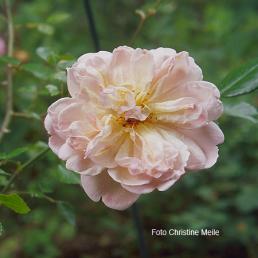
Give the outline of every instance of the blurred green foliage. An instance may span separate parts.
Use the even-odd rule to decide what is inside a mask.
[[[16,170],[20,172],[8,193],[12,195],[12,206],[16,209],[20,202],[23,206],[21,213],[29,212],[26,201],[32,211],[24,215],[17,214],[0,205],[0,258],[36,257],[40,258],[139,257],[137,239],[129,211],[119,212],[108,209],[100,203],[94,203],[88,199],[78,184],[78,177],[65,169],[63,163],[50,151],[35,162],[24,166],[46,148],[47,136],[43,126],[43,120],[48,106],[57,99],[67,95],[65,68],[71,65],[78,56],[84,53],[94,51],[82,1],[61,0],[57,1],[22,1],[12,0],[15,29],[15,47],[14,58],[2,57],[0,61],[0,80],[4,87],[6,78],[6,62],[14,66],[14,113],[9,132],[1,143],[0,164],[0,187],[4,188]],[[258,101],[257,93],[231,98],[223,98],[226,113],[218,122],[225,133],[225,142],[220,148],[220,157],[218,162],[212,169],[198,173],[192,172],[184,176],[176,185],[166,192],[154,192],[140,198],[139,204],[147,241],[152,257],[209,258],[256,258],[258,251],[258,165],[257,105]],[[203,69],[205,79],[213,82],[220,88],[225,87],[223,79],[231,70],[257,57],[258,35],[258,2],[254,0],[221,0],[215,1],[195,0],[171,0],[151,1],[137,0],[105,1],[97,0],[92,2],[95,19],[102,49],[110,50],[119,45],[129,44],[134,34],[133,46],[147,48],[170,47],[180,51],[185,50],[189,52]],[[151,237],[151,228],[186,228],[197,229],[206,228],[219,228],[222,233],[220,237]],[[0,35],[7,40],[4,6],[1,1],[2,13],[0,17]],[[1,108],[1,122],[5,111],[4,105],[6,98],[2,89],[0,94]],[[136,36],[135,32],[142,16],[147,17]],[[238,73],[233,72],[226,80],[234,81]],[[250,86],[249,72],[245,82]],[[19,198],[13,192],[19,193]]]

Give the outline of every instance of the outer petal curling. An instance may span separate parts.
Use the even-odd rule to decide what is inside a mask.
[[[175,88],[179,87],[185,83],[191,81],[198,81],[202,80],[202,72],[200,68],[195,63],[193,59],[189,56],[187,52],[181,52],[176,55],[172,61],[168,70],[164,76],[160,78],[157,82],[153,84],[150,90],[150,96],[148,99],[148,103],[155,102],[162,102],[170,99],[174,99],[172,92],[173,92]]]
[[[81,180],[82,186],[87,195],[95,202],[99,201],[101,198],[105,205],[111,208],[119,210],[123,210],[129,207],[138,199],[139,195],[129,192],[123,188],[117,183],[110,178],[106,172],[103,172],[95,177],[82,175]]]
[[[218,126],[214,122],[210,122],[210,123],[200,128],[197,128],[193,130],[181,129],[177,132],[179,133],[178,137],[188,146],[188,150],[190,151],[190,155],[189,160],[186,167],[188,169],[194,170],[210,168],[212,166],[216,163],[218,156],[218,149],[217,145],[223,143],[224,139],[224,135]]]

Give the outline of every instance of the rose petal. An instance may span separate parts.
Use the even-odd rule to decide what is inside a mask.
[[[178,87],[179,87],[185,83],[191,81],[198,81],[202,80],[202,72],[200,68],[195,63],[193,59],[189,56],[187,52],[181,52],[175,55],[173,62],[170,64],[170,68],[167,73],[156,82],[158,83],[153,84],[150,92],[150,96],[148,99],[148,103],[155,102],[162,102],[170,99],[174,99],[173,95],[173,91]]]
[[[77,97],[81,96],[87,98],[84,90],[90,87],[92,91],[95,87],[95,90],[99,89],[100,90],[105,83],[105,72],[111,60],[111,53],[105,51],[101,51],[97,53],[89,53],[82,56],[77,61],[72,67],[67,69],[67,76],[68,90],[72,97]]]
[[[128,47],[119,47],[114,50],[112,59],[110,67],[110,79],[113,85],[121,86],[126,85],[131,85],[135,86],[137,90],[141,91],[145,89],[151,81],[153,77],[154,67],[154,63],[153,56],[145,50],[139,49],[134,50]]]
[[[215,122],[210,122],[209,124],[204,126],[200,128],[197,128],[193,130],[181,129],[177,132],[183,136],[177,136],[187,145],[190,152],[190,156],[187,164],[187,168],[194,170],[200,169],[209,168],[215,164],[217,160],[218,156],[218,147],[215,145],[221,144],[224,140],[224,136],[222,132]]]
[[[112,179],[119,183],[129,185],[141,185],[146,184],[150,182],[152,178],[149,176],[145,174],[134,175],[130,174],[127,168],[119,167],[115,167],[117,168],[108,169],[108,173]]]
[[[82,155],[77,154],[69,158],[66,163],[66,168],[73,171],[77,172],[81,174],[90,175],[92,176],[101,173],[104,168],[95,164],[89,159],[84,159]]]
[[[109,176],[106,171],[96,176],[90,176],[82,175],[81,180],[82,186],[87,195],[95,202],[99,201],[101,198],[105,205],[113,209],[122,210],[126,209],[132,205],[139,197],[139,195],[131,193],[122,188],[119,184],[114,182]]]
[[[221,115],[223,111],[223,107],[222,103],[219,99],[220,95],[219,91],[215,85],[211,83],[204,81],[191,81],[193,82],[188,82],[175,89],[172,94],[173,94],[173,98],[176,99],[184,97],[190,97],[196,99],[196,102],[207,112],[208,116],[208,121],[216,120]]]
[[[206,123],[208,119],[207,115],[207,111],[203,108],[197,100],[191,97],[183,97],[175,100],[172,100],[159,103],[153,103],[148,105],[148,106],[152,112],[153,116],[153,120],[157,120],[157,124],[159,121],[186,128],[200,127]]]
[[[121,126],[118,126],[116,121],[112,117],[111,115],[106,118],[105,124],[101,131],[89,143],[86,150],[85,157],[89,157],[92,161],[104,167],[111,168],[116,166],[115,157],[124,139],[124,133],[121,129]]]

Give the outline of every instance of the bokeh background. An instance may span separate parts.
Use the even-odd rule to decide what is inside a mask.
[[[187,173],[175,186],[165,192],[155,192],[141,197],[138,203],[146,240],[151,257],[192,258],[258,258],[258,141],[257,124],[241,118],[237,118],[224,114],[218,122],[225,134],[225,142],[220,148],[220,156],[216,165],[207,171]],[[0,258],[72,258],[139,257],[137,238],[130,211],[119,212],[107,208],[101,203],[93,203],[85,194],[78,183],[78,177],[72,176],[65,169],[64,164],[50,151],[20,173],[9,191],[19,192],[32,210],[26,215],[17,214],[0,205],[0,219],[2,231],[0,238]],[[128,0],[91,1],[101,49],[110,51],[120,45],[129,45],[145,48],[170,47],[178,51],[187,50],[202,68],[205,79],[214,83],[220,87],[220,82],[229,71],[252,58],[258,57],[258,2],[254,0],[219,0],[215,1],[197,0],[164,0],[160,1]],[[73,62],[80,55],[87,52],[94,52],[92,41],[82,1],[60,0],[56,1],[46,0],[13,0],[12,4],[15,32],[15,58],[21,62],[14,70],[14,111],[9,132],[1,143],[0,148],[1,152],[10,153],[0,161],[3,170],[12,173],[21,164],[33,157],[46,146],[47,136],[43,126],[43,121],[48,105],[61,97],[68,95],[65,80],[65,67]],[[151,237],[151,228],[182,228],[186,229],[217,228],[222,232],[220,237]],[[230,99],[224,98],[223,102],[232,104],[247,101],[256,107],[258,103],[258,93]],[[6,41],[5,5],[1,0],[0,37]],[[2,86],[0,94],[1,122],[5,111],[4,106],[6,97]],[[5,62],[0,62],[0,80],[3,85],[6,79],[5,70]],[[0,188],[4,187],[8,181],[8,176],[3,174],[0,177]],[[146,16],[143,26],[136,32],[143,14]]]

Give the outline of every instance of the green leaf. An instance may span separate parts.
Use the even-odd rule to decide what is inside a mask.
[[[57,56],[54,51],[47,47],[40,47],[36,49],[36,51],[37,55],[43,59],[44,60],[51,63],[56,61],[57,57]]]
[[[54,74],[54,79],[61,81],[61,82],[65,82],[65,84],[67,80],[66,76],[66,72],[64,71],[60,71]]]
[[[64,217],[67,221],[69,223],[74,226],[76,222],[75,215],[73,208],[69,203],[61,201],[60,200],[57,204],[58,208],[60,212]]]
[[[17,213],[21,214],[25,214],[29,212],[30,210],[30,209],[23,199],[17,194],[0,194],[0,204],[5,206],[11,209]]]
[[[230,105],[224,104],[224,113],[231,116],[243,118],[248,120],[254,123],[258,123],[258,119],[256,117],[254,117],[258,115],[258,113],[255,107],[245,102],[241,102],[241,103],[234,105]]]
[[[8,153],[0,153],[0,160],[7,159],[11,159],[15,157],[20,155],[28,150],[28,147],[20,147],[22,148],[17,148],[14,150]]]
[[[57,86],[55,85],[49,84],[45,86],[51,96],[55,96],[59,94],[60,92]]]
[[[80,178],[79,174],[76,173],[68,170],[61,165],[60,166],[59,164],[58,169],[56,172],[56,176],[62,183],[71,184],[79,184],[80,182]]]
[[[66,21],[70,18],[70,14],[69,13],[61,12],[57,12],[51,15],[47,18],[47,22],[55,25],[56,24],[62,23]]]
[[[37,27],[38,31],[44,34],[49,35],[53,35],[54,31],[54,29],[51,25],[47,24],[39,24]]]
[[[222,96],[227,97],[232,97],[247,94],[257,89],[258,87],[258,59],[255,59],[243,65],[229,73],[224,79],[221,83],[221,89]]]
[[[1,56],[0,59],[0,63],[2,63],[14,65],[19,65],[20,63],[20,61],[13,57],[7,56]]]
[[[0,169],[0,175],[7,176],[11,176],[11,174],[4,171],[5,170]]]
[[[36,77],[40,79],[46,80],[49,79],[49,78],[51,74],[51,70],[45,66],[37,63],[28,63],[30,64],[25,64],[23,67],[24,70],[30,73]]]
[[[0,185],[1,187],[5,187],[8,183],[8,180],[6,176],[0,174]]]
[[[58,68],[62,70],[66,70],[65,69],[72,66],[75,62],[75,60],[60,60],[57,65]]]

